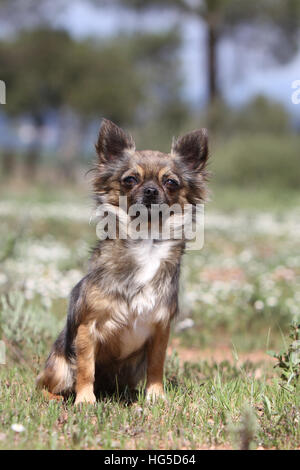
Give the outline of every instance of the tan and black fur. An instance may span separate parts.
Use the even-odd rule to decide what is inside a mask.
[[[87,274],[73,289],[70,298],[68,315],[66,325],[54,344],[43,370],[37,380],[38,386],[46,389],[53,394],[67,395],[76,392],[76,404],[84,402],[93,403],[99,390],[113,391],[117,385],[119,389],[126,387],[133,388],[146,376],[146,393],[149,398],[163,395],[163,370],[171,322],[178,310],[178,288],[180,264],[185,245],[184,240],[138,240],[108,239],[98,243],[93,252]],[[195,131],[173,142],[171,153],[167,154],[156,151],[136,151],[133,139],[108,120],[104,120],[101,126],[97,146],[98,162],[95,170],[94,189],[96,203],[117,206],[120,195],[127,197],[128,205],[139,203],[149,207],[153,204],[198,204],[205,199],[206,165],[208,154],[206,130]]]

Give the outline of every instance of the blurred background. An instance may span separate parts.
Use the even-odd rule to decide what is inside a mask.
[[[64,317],[69,291],[85,270],[89,247],[95,240],[95,229],[89,226],[90,208],[88,201],[89,177],[85,175],[95,159],[94,145],[102,117],[108,118],[133,133],[139,149],[149,148],[169,152],[172,137],[199,127],[208,127],[211,144],[211,200],[206,208],[206,239],[204,248],[198,256],[187,254],[184,270],[183,315],[189,319],[183,326],[182,341],[190,345],[230,347],[233,343],[242,350],[265,349],[267,344],[278,345],[290,320],[299,314],[300,219],[299,215],[300,151],[300,105],[292,102],[293,82],[300,79],[300,2],[296,0],[105,0],[0,0],[0,79],[6,84],[6,104],[0,104],[0,210],[1,222],[0,263],[0,291],[11,300],[2,307],[2,327],[6,338],[18,339],[23,356],[36,336],[32,332],[39,328],[38,345],[43,355]],[[37,306],[37,317],[31,312]]]
[[[6,183],[8,178],[19,177],[24,184],[26,179],[30,185],[51,180],[51,184],[68,184],[82,178],[82,167],[89,167],[94,154],[94,145],[101,118],[105,116],[136,134],[139,148],[155,148],[169,152],[171,137],[190,129],[207,126],[211,134],[213,183],[219,187],[230,185],[256,187],[262,184],[271,189],[297,189],[299,182],[299,156],[300,106],[292,103],[292,82],[300,78],[299,22],[300,8],[298,0],[255,0],[247,3],[242,0],[74,0],[0,0],[0,79],[6,83],[6,104],[0,107],[1,184]]]

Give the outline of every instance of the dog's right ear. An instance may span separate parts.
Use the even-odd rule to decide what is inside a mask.
[[[208,158],[208,138],[206,129],[200,129],[189,133],[177,139],[173,139],[172,145],[171,154],[177,156],[192,170],[200,172],[205,168]]]
[[[135,144],[133,138],[112,122],[106,119],[103,119],[99,132],[98,141],[96,145],[96,149],[100,162],[105,163],[121,157],[124,153],[124,151],[135,151]]]

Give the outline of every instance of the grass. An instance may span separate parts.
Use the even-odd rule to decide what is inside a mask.
[[[15,366],[1,372],[1,383],[0,422],[1,426],[0,443],[2,449],[14,448],[19,449],[152,449],[246,448],[254,449],[261,448],[293,449],[299,446],[300,431],[299,426],[299,393],[292,394],[280,386],[279,380],[275,378],[271,368],[262,370],[260,366],[246,364],[239,366],[225,362],[217,365],[204,363],[178,365],[177,358],[174,354],[167,362],[166,385],[168,403],[158,402],[152,405],[146,404],[141,390],[133,401],[130,397],[105,397],[94,406],[86,406],[77,411],[71,403],[47,402],[34,388],[35,373],[25,368]],[[10,428],[15,423],[24,425],[24,431],[18,434]],[[258,371],[262,374],[259,378],[254,377]]]
[[[89,225],[90,205],[72,188],[50,192],[40,188],[29,191],[1,191],[0,261],[0,337],[6,344],[6,365],[0,365],[0,449],[200,449],[259,448],[294,449],[300,446],[300,403],[299,384],[287,387],[280,377],[281,371],[274,368],[276,361],[266,354],[268,350],[287,349],[289,323],[299,315],[299,233],[297,197],[293,192],[286,196],[287,204],[275,204],[271,192],[242,191],[232,188],[223,191],[219,186],[212,203],[206,208],[206,237],[204,250],[187,254],[184,261],[181,302],[183,314],[192,321],[193,327],[173,330],[166,368],[165,381],[168,402],[145,403],[142,384],[136,395],[103,397],[96,405],[75,409],[71,402],[47,402],[41,393],[35,390],[35,378],[45,359],[53,340],[63,324],[69,292],[85,270],[89,247],[95,240],[94,227]],[[22,425],[21,432],[15,431],[14,423]]]

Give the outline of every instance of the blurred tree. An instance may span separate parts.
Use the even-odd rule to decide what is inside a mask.
[[[206,45],[208,62],[207,72],[208,76],[208,94],[210,103],[220,98],[220,92],[218,84],[220,77],[218,70],[217,51],[220,41],[227,36],[238,38],[239,43],[244,42],[247,47],[264,47],[276,59],[282,63],[287,62],[299,47],[298,35],[300,28],[300,0],[253,0],[249,1],[241,0],[108,0],[89,0],[97,5],[110,4],[108,5],[118,4],[141,13],[158,10],[164,8],[197,18],[207,26],[207,41]],[[243,25],[251,26],[245,35],[240,35],[240,30]],[[260,44],[257,43],[257,39],[261,40]]]
[[[9,95],[5,108],[6,113],[10,116],[15,117],[21,115],[27,115],[33,123],[32,131],[28,135],[28,146],[26,154],[26,170],[29,176],[33,177],[35,173],[40,151],[41,142],[45,113],[51,108],[58,108],[62,104],[66,79],[66,71],[64,66],[72,41],[66,32],[60,31],[54,31],[46,29],[38,29],[31,31],[24,31],[15,38],[0,42],[1,77],[5,81]]]
[[[47,28],[56,17],[56,13],[62,9],[66,4],[65,0],[0,0],[0,25],[2,37],[15,35],[25,28],[30,28],[42,25]],[[27,163],[26,167],[29,174],[34,173],[39,151],[39,137],[41,125],[39,118],[35,115],[34,119],[36,124],[35,138],[33,138],[31,146],[26,155]],[[6,175],[13,173],[15,164],[15,155],[10,145],[6,148],[5,144],[2,149],[3,171]],[[1,63],[1,73],[3,76],[4,70]]]
[[[216,102],[210,108],[207,117],[211,127],[216,134],[216,137],[221,138],[234,136],[258,134],[268,134],[276,136],[288,134],[290,127],[290,117],[287,111],[282,104],[270,100],[264,96],[258,95],[241,107],[233,109],[228,106],[225,102]]]
[[[5,110],[10,116],[29,115],[34,125],[33,137],[27,157],[27,169],[32,177],[36,168],[45,116],[51,110],[70,109],[81,117],[82,129],[95,117],[105,116],[121,124],[131,124],[163,116],[172,121],[184,116],[185,107],[180,98],[180,83],[176,58],[176,51],[180,44],[178,36],[173,32],[165,32],[158,34],[142,34],[122,36],[100,42],[91,40],[75,41],[66,31],[41,27],[36,29],[23,31],[15,37],[0,41],[1,79],[6,82],[8,97]]]
[[[146,120],[155,116],[163,111],[175,100],[184,106],[180,98],[180,83],[176,58],[176,52],[180,44],[178,36],[172,30],[157,34],[138,34],[117,37],[105,41],[100,44],[94,41],[88,40],[77,43],[76,50],[69,59],[71,75],[68,80],[68,87],[66,101],[72,108],[88,118],[93,117],[100,111],[105,116],[122,124],[132,124],[139,120]],[[167,74],[171,75],[165,80]]]
[[[290,117],[287,111],[282,104],[270,100],[264,96],[259,95],[234,113],[233,122],[235,133],[239,132],[242,133],[272,134],[277,136],[281,135],[285,135],[288,133],[290,126]]]

